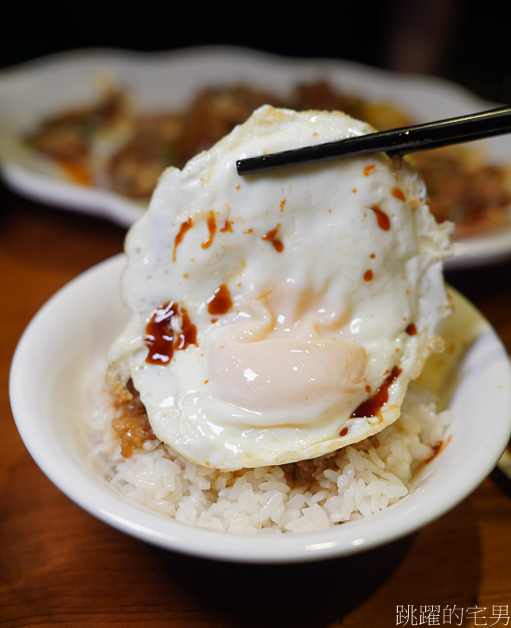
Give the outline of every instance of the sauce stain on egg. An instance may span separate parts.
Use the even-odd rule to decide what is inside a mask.
[[[178,233],[176,237],[174,242],[173,257],[173,261],[176,262],[176,256],[177,248],[182,241],[186,233],[192,226],[192,220],[193,219],[189,218],[184,221],[181,225]]]
[[[213,241],[216,230],[216,221],[215,216],[213,210],[209,214],[207,221],[207,225],[209,234],[209,237],[203,241],[201,245],[204,250],[210,247]]]
[[[377,206],[372,206],[374,207],[369,208],[375,213],[378,225],[382,230],[386,231],[390,231],[390,220],[387,214]]]
[[[224,225],[220,230],[220,232],[224,233],[227,232],[233,232],[232,226],[233,222],[226,219],[224,223]]]
[[[191,321],[186,309],[173,301],[170,301],[156,310],[146,327],[144,342],[149,351],[145,361],[150,364],[166,365],[170,362],[175,350],[183,350],[192,344],[197,344],[197,329]],[[176,332],[173,325],[174,320],[175,327],[179,330]]]
[[[391,191],[393,197],[397,198],[399,200],[404,201],[405,199],[405,197],[401,189],[397,188],[393,188]]]
[[[278,231],[280,227],[280,222],[274,229],[262,236],[262,239],[271,243],[277,252],[282,252],[284,248],[284,245],[281,240],[276,237]]]
[[[351,418],[370,417],[375,417],[381,409],[387,402],[389,397],[389,389],[392,384],[397,378],[401,374],[401,370],[398,366],[394,366],[390,374],[373,396],[360,404],[351,415]]]
[[[232,301],[229,289],[226,284],[222,284],[207,301],[209,314],[214,315],[223,315],[230,311],[232,307]]]

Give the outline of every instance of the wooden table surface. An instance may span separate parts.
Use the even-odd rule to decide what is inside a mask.
[[[30,458],[15,428],[8,397],[8,378],[11,359],[19,337],[33,315],[54,292],[85,269],[123,250],[124,230],[103,220],[54,209],[25,199],[0,186],[0,273],[2,289],[1,325],[0,454],[0,626],[37,626],[322,627],[383,627],[401,625],[511,625],[511,489],[504,477],[495,470],[472,495],[443,517],[413,535],[391,545],[348,558],[307,565],[277,566],[227,564],[184,556],[152,547],[111,528],[80,509],[51,484]],[[499,333],[507,349],[511,351],[511,261],[483,268],[453,272],[446,279],[479,307]]]

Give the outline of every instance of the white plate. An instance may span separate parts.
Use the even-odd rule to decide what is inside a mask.
[[[490,326],[470,304],[456,293],[452,292],[455,311],[450,324],[452,330],[462,331],[469,346],[454,377],[441,378],[442,392],[449,392],[449,407],[458,415],[450,428],[451,439],[444,451],[428,464],[409,495],[386,510],[363,519],[314,533],[277,535],[239,535],[209,530],[183,524],[141,506],[114,489],[86,459],[90,446],[83,435],[88,406],[84,385],[128,317],[119,297],[119,279],[126,259],[121,255],[94,267],[63,288],[36,315],[19,342],[12,365],[10,383],[11,404],[18,428],[27,448],[44,473],[68,496],[87,511],[117,529],[160,547],[193,555],[229,561],[261,563],[279,563],[318,560],[352,554],[388,543],[413,532],[451,509],[479,485],[495,466],[505,447],[511,433],[511,367],[504,348]]]
[[[0,159],[4,180],[17,192],[40,201],[66,209],[100,215],[127,227],[143,212],[142,206],[116,194],[73,184],[57,171],[51,170],[21,145],[19,136],[35,127],[43,117],[68,107],[91,102],[97,95],[96,84],[107,76],[132,94],[136,110],[147,111],[184,107],[199,88],[209,85],[221,85],[243,83],[285,93],[299,82],[325,79],[343,91],[395,104],[404,108],[418,123],[481,111],[494,106],[454,84],[432,77],[397,74],[339,60],[307,60],[278,57],[250,50],[227,47],[210,47],[163,53],[131,53],[113,50],[84,50],[55,55],[0,72]],[[511,226],[493,234],[469,238],[456,244],[454,257],[445,263],[448,268],[468,267],[498,261],[511,255]],[[490,160],[511,161],[511,139],[502,136],[478,142],[479,146],[484,146]]]

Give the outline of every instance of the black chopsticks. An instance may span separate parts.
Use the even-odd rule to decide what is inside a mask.
[[[378,152],[385,152],[389,155],[401,155],[448,145],[467,142],[507,133],[511,131],[511,106],[507,106],[474,114],[380,132],[335,141],[271,154],[237,160],[236,165],[238,174],[242,176],[346,157]]]

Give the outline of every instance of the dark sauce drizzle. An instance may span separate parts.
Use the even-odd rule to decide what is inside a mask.
[[[266,234],[262,236],[262,239],[271,243],[277,252],[282,252],[284,248],[284,245],[282,241],[276,237],[278,231],[280,227],[280,222],[274,229],[270,231]]]
[[[186,309],[173,301],[170,301],[160,308],[156,309],[150,321],[146,327],[146,333],[144,341],[149,350],[146,360],[147,363],[154,364],[165,365],[169,363],[173,356],[175,350],[183,350],[192,344],[197,344],[196,340],[197,330],[195,326],[191,322]],[[179,332],[175,332],[172,326],[172,321],[176,316],[179,323]]]
[[[192,226],[192,220],[193,219],[189,218],[181,224],[180,229],[176,237],[174,242],[173,257],[173,261],[176,262],[176,254],[178,245],[182,242],[185,234]]]
[[[392,384],[402,372],[398,366],[394,366],[390,374],[374,395],[359,405],[352,414],[350,418],[371,417],[376,416],[383,406],[387,403],[389,395],[389,389]]]
[[[203,241],[201,245],[203,249],[209,248],[213,242],[214,236],[216,232],[216,221],[215,216],[212,210],[209,215],[207,220],[207,224],[209,235],[209,237]]]
[[[222,284],[215,292],[213,296],[208,300],[208,310],[209,314],[214,315],[222,315],[227,313],[232,307],[232,301],[228,286],[226,284]]]
[[[390,231],[390,220],[388,215],[382,210],[378,206],[374,206],[369,208],[375,213],[378,225],[382,230],[386,231]]]

